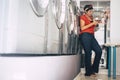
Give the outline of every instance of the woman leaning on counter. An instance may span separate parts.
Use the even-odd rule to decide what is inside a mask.
[[[93,20],[93,15],[92,17],[93,13],[93,6],[91,5],[85,5],[84,8],[84,12],[85,12],[80,18],[80,42],[85,52],[85,76],[94,76],[94,77],[97,75],[95,74],[99,72],[99,65],[102,53],[102,50],[96,39],[95,40],[94,31],[95,27],[98,25],[99,21],[97,21]],[[92,50],[95,52],[95,56],[93,64],[91,64],[91,60]]]

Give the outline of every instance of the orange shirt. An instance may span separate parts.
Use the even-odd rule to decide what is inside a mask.
[[[86,29],[82,30],[80,30],[80,34],[85,33],[83,32],[87,32],[93,34],[94,34],[94,31],[95,25],[92,26]],[[85,25],[87,25],[91,23],[91,21],[85,16],[87,15],[83,15],[79,17],[81,18],[79,19],[81,19],[85,21]]]

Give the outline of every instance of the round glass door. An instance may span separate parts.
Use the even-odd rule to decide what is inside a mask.
[[[65,1],[67,0],[53,0],[52,5],[52,10],[55,20],[56,24],[59,30],[61,28],[63,23],[64,23],[65,19],[65,8],[66,10]]]
[[[44,15],[47,9],[48,3],[49,5],[49,0],[30,0],[30,3],[33,10],[35,14],[39,17],[45,16]]]

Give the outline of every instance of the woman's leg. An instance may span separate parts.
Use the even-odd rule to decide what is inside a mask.
[[[96,39],[94,37],[92,44],[93,42],[92,47],[92,48],[95,52],[95,57],[94,62],[92,66],[94,72],[97,73],[98,73],[99,69],[99,65],[102,53],[102,50]]]
[[[85,71],[86,71],[85,75],[88,76],[89,76],[93,73],[91,63],[91,56],[92,52],[91,54],[92,48],[92,39],[91,34],[87,33],[83,33],[80,37],[81,44],[85,52]]]

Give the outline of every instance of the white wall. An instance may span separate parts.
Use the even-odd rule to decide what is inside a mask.
[[[119,10],[120,3],[119,5],[120,1],[120,0],[111,0],[111,35],[110,33],[111,38],[111,42],[114,43],[120,43],[120,35],[119,37],[120,33],[120,8]],[[120,65],[119,64],[120,60],[119,55],[120,57],[120,49],[117,49],[117,74],[119,74],[120,76]]]
[[[120,18],[119,20],[120,16],[120,11],[119,7],[120,3],[119,5],[120,1],[118,0],[111,0],[111,42],[115,43],[113,42],[118,43],[120,43],[120,36],[119,38],[120,30],[119,31],[120,28]]]

